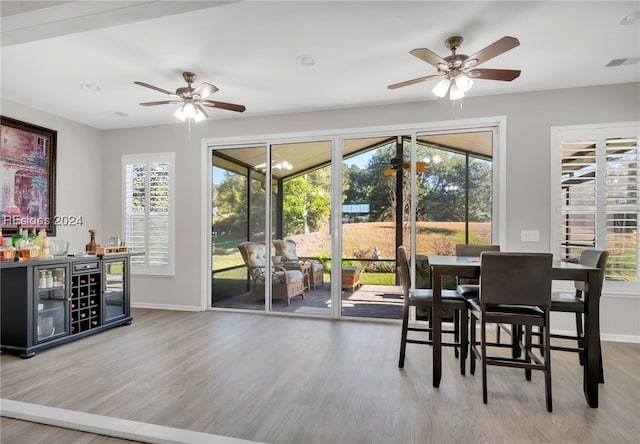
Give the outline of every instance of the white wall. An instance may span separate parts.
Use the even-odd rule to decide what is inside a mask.
[[[69,252],[83,251],[90,238],[88,229],[97,229],[97,243],[103,242],[103,210],[102,197],[103,189],[102,162],[103,132],[99,130],[13,102],[1,99],[2,115],[57,131],[56,206],[56,215],[83,216],[83,226],[57,226],[55,239],[65,239],[70,241]]]
[[[186,124],[104,131],[102,165],[103,169],[102,206],[96,213],[102,220],[102,227],[98,226],[100,241],[121,230],[120,162],[122,154],[174,151],[176,156],[176,273],[172,278],[135,277],[132,283],[132,298],[134,305],[201,310],[201,273],[208,273],[201,264],[200,225],[203,213],[209,208],[201,208],[201,140],[211,138],[369,127],[420,122],[444,121],[503,115],[507,117],[507,221],[505,250],[550,251],[550,127],[555,126],[640,120],[640,83],[619,85],[494,96],[464,98],[461,108],[448,102],[430,100],[417,103],[274,116],[205,121],[191,127],[191,140],[188,139]],[[604,294],[602,302],[602,336],[620,340],[638,340],[640,336],[640,297]],[[73,177],[59,177],[59,203],[67,191],[71,191],[74,203],[78,198]],[[540,243],[521,243],[519,234],[522,229],[540,231]],[[73,123],[34,121],[28,113],[23,119],[50,128],[75,127]],[[568,330],[572,328],[570,320],[560,316],[553,329]],[[3,100],[3,114],[19,119],[12,110],[21,108],[12,103],[5,112]],[[73,158],[71,170],[83,171],[78,160]],[[72,137],[83,138],[87,128],[77,125],[79,134]],[[81,141],[73,141],[74,146],[82,145]]]

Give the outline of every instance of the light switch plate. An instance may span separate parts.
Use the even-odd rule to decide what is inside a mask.
[[[524,242],[539,242],[540,238],[540,232],[537,230],[521,230],[521,241]]]

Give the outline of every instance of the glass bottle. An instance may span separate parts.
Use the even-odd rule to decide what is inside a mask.
[[[19,258],[20,254],[20,250],[26,248],[30,242],[28,237],[21,226],[22,225],[18,225],[18,230],[12,238],[12,246],[16,248],[15,254],[15,258]]]
[[[34,243],[40,247],[39,259],[46,259],[50,257],[50,240],[48,237],[44,228],[41,228],[36,239],[35,239]]]
[[[46,272],[43,270],[40,271],[39,284],[39,288],[43,289],[47,287]]]
[[[89,230],[90,236],[90,242],[86,245],[85,249],[87,253],[96,253],[96,250],[97,246],[95,238],[96,230],[91,229]]]
[[[14,235],[12,238],[12,246],[15,247],[18,240],[22,239],[22,229],[20,224],[18,224],[16,233]]]

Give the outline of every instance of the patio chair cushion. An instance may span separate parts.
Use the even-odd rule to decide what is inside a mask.
[[[286,270],[286,275],[289,283],[296,282],[301,282],[303,278],[303,274],[298,270]],[[285,276],[285,271],[278,270],[274,273],[272,278],[274,284],[282,283],[286,283]]]
[[[267,262],[266,253],[266,248],[264,244],[257,244],[251,243],[246,245],[245,249],[247,256],[247,264],[251,267],[259,267],[263,268],[266,267],[266,260]]]
[[[281,250],[282,256],[282,260],[286,262],[298,261],[299,259],[296,253],[296,243],[289,241],[283,241],[281,244],[282,252]]]

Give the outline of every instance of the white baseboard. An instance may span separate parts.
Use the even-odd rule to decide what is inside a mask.
[[[631,335],[611,334],[605,334],[601,333],[601,340],[604,341],[611,342],[634,343],[640,343],[640,336]],[[576,335],[576,331],[556,330],[551,329],[553,334],[566,335]]]
[[[159,304],[139,302],[131,302],[131,307],[134,308],[157,309],[167,310],[182,311],[191,311],[195,312],[204,311],[198,306],[177,305],[173,304]]]
[[[628,335],[605,334],[601,334],[601,340],[604,341],[614,342],[633,343],[640,343],[640,336]]]

